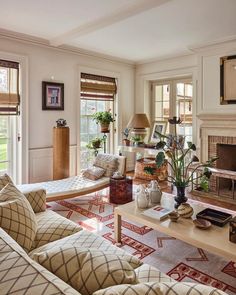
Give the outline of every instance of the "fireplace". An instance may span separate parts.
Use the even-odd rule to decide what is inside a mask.
[[[208,158],[215,157],[219,158],[214,165],[216,168],[233,171],[236,173],[236,137],[226,136],[208,136]],[[232,180],[219,177],[212,176],[210,182],[210,191],[222,197],[226,198],[233,199],[236,194],[236,189]]]

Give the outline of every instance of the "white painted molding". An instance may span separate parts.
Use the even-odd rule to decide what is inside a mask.
[[[128,18],[161,5],[172,0],[140,0],[137,3],[130,5],[129,4],[124,7],[104,16],[94,21],[81,25],[78,27],[56,37],[50,40],[50,45],[58,46],[66,43],[74,39],[87,34],[121,21]]]
[[[53,148],[51,147],[47,147],[49,148],[30,149],[29,154],[29,160],[30,164],[29,171],[29,183],[34,183],[52,180],[53,178]],[[77,175],[76,158],[76,153],[77,147],[77,145],[70,146],[70,176],[74,176]]]
[[[68,45],[64,45],[57,47],[50,45],[49,41],[45,39],[28,35],[3,29],[0,28],[0,38],[16,41],[23,43],[49,48],[49,49],[56,50],[61,52],[65,52],[81,56],[84,56],[102,60],[102,61],[106,60],[112,63],[120,64],[125,65],[128,67],[132,67],[133,68],[135,64],[133,61],[127,59],[116,57],[106,54],[99,53],[94,51],[82,49],[77,47]]]

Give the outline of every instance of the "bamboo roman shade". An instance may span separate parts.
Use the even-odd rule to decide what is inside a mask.
[[[115,95],[117,91],[116,81],[115,78],[107,77],[84,73],[81,73],[81,99],[92,100],[100,100],[113,101]]]
[[[20,98],[19,91],[19,63],[11,61],[1,60],[0,61],[0,115],[18,115],[19,113]]]

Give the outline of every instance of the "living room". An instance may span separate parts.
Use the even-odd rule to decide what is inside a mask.
[[[157,150],[153,148],[154,141],[152,137],[155,124],[162,124],[166,135],[176,132],[194,144],[193,154],[203,163],[218,156],[210,181],[211,195],[201,192],[187,193],[192,207],[197,206],[197,202],[234,216],[236,211],[236,198],[234,194],[234,186],[236,165],[233,147],[236,143],[235,69],[236,65],[236,22],[235,18],[236,4],[235,0],[121,0],[90,0],[85,2],[72,0],[68,3],[61,1],[10,1],[2,3],[2,14],[0,22],[0,132],[1,136],[0,155],[0,172],[8,174],[16,185],[24,185],[35,190],[35,185],[48,183],[49,191],[40,191],[44,210],[54,212],[77,223],[79,227],[98,234],[113,243],[121,244],[121,250],[125,250],[161,271],[161,276],[166,274],[180,282],[205,283],[229,294],[236,294],[236,273],[235,256],[236,244],[231,242],[214,248],[215,238],[205,247],[198,239],[204,240],[204,235],[211,237],[211,229],[199,232],[199,237],[180,237],[178,231],[182,218],[176,223],[170,223],[173,232],[148,223],[139,223],[135,216],[129,219],[125,210],[115,210],[115,221],[113,214],[117,205],[109,203],[109,190],[103,182],[93,187],[88,183],[78,183],[86,193],[76,198],[81,192],[74,189],[75,183],[64,182],[55,199],[52,194],[59,188],[52,183],[55,179],[55,149],[54,134],[58,119],[65,119],[69,134],[67,164],[62,162],[64,179],[78,177],[82,170],[94,161],[94,150],[90,149],[92,139],[99,137],[103,142],[97,153],[126,156],[125,165],[120,171],[134,178],[137,158],[145,152],[156,156]],[[148,121],[144,143],[140,141],[136,146],[132,118],[138,114],[145,114]],[[97,111],[110,111],[115,121],[110,124],[110,133],[103,133],[92,117]],[[114,89],[103,96],[98,92],[93,98],[88,91],[84,91],[85,83],[114,83]],[[16,75],[18,86],[13,86],[12,102],[3,94],[4,89],[11,79],[11,74],[6,84],[5,68]],[[48,102],[46,90],[51,85],[59,91],[59,100]],[[133,199],[138,186],[149,183],[152,178],[133,180]],[[128,126],[130,146],[123,145],[124,131]],[[158,183],[163,191],[171,192],[171,187],[166,181]],[[180,118],[182,123],[173,125],[169,121],[175,117]],[[72,231],[66,235],[78,235],[79,231],[70,224]],[[43,224],[48,217],[38,217],[38,224]],[[72,187],[67,197],[61,190]],[[222,233],[229,235],[229,222]],[[30,248],[31,258],[39,254]],[[67,154],[60,145],[61,151],[62,157]],[[164,294],[163,290],[155,290],[156,294]],[[10,291],[1,294],[22,294]],[[122,223],[122,235],[118,223]],[[79,294],[66,292],[61,294]]]

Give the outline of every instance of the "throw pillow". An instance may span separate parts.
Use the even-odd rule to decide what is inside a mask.
[[[105,176],[107,177],[111,177],[116,170],[117,172],[118,166],[118,159],[116,156],[108,154],[98,154],[95,160],[94,165],[94,166],[99,167],[105,169]]]
[[[107,253],[101,250],[93,248],[84,248],[73,246],[65,246],[59,247],[55,247],[48,251],[34,254],[33,259],[76,289],[83,295],[91,294],[96,291],[111,286],[119,284],[132,284],[137,283],[136,274],[129,262],[122,257],[114,254]]]
[[[37,224],[33,210],[31,206],[25,197],[13,184],[9,183],[0,191],[0,227],[4,229],[24,250],[28,252],[30,250],[36,234],[37,228]]]
[[[0,177],[0,190],[2,189],[9,183],[13,184],[13,183],[10,177],[6,174],[2,175]]]
[[[87,178],[91,180],[97,180],[99,179],[105,174],[106,170],[103,170],[105,169],[98,167],[95,166],[88,168],[81,171],[82,172],[82,176]]]
[[[226,295],[226,293],[216,288],[196,283],[174,282],[164,283],[152,282],[143,283],[134,285],[130,285],[126,284],[112,287],[97,291],[92,295],[135,295],[139,294],[152,295]]]

